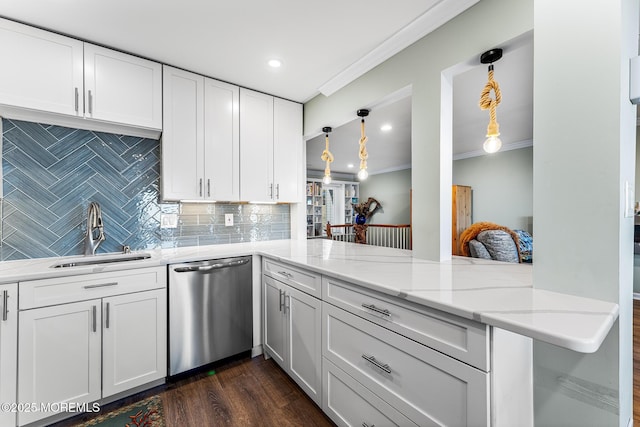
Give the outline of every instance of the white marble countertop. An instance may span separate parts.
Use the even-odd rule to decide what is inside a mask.
[[[81,274],[166,265],[165,264],[253,254],[265,255],[413,302],[580,352],[589,353],[597,350],[618,316],[618,304],[532,288],[532,266],[528,264],[512,264],[456,256],[449,262],[436,262],[413,258],[411,251],[400,250],[319,239],[308,240],[288,240],[181,248],[147,251],[152,257],[146,260],[62,268],[50,268],[57,262],[77,259],[82,257],[62,257],[0,262],[0,283],[5,283]]]

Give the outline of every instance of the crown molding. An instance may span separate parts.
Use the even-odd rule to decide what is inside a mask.
[[[526,140],[508,143],[503,144],[501,148],[498,153],[506,151],[514,150],[528,147],[533,146],[533,140],[531,139]],[[482,149],[472,151],[456,154],[453,155],[453,160],[459,160],[488,155],[490,155]]]
[[[438,28],[480,1],[481,0],[442,0],[436,4],[422,15],[400,30],[360,59],[322,85],[318,90],[325,96],[329,96],[404,49]]]

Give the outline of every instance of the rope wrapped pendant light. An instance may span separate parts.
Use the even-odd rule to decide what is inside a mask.
[[[361,109],[357,111],[357,115],[361,118],[361,137],[359,141],[359,147],[360,169],[357,175],[360,180],[364,180],[368,177],[367,166],[368,153],[366,149],[366,143],[368,139],[365,133],[365,121],[364,117],[368,116],[369,110],[365,109]]]
[[[483,149],[490,154],[496,152],[502,147],[502,142],[498,137],[500,134],[496,116],[496,109],[501,101],[501,93],[499,85],[494,79],[494,71],[493,62],[502,58],[502,49],[493,49],[486,52],[481,55],[481,63],[486,64],[490,64],[488,68],[488,80],[481,93],[479,105],[482,110],[489,110],[490,120],[487,129],[486,139],[483,145]],[[490,97],[491,90],[495,93],[495,98]]]
[[[321,181],[325,184],[331,184],[330,164],[334,161],[334,156],[329,150],[329,134],[333,129],[330,127],[323,127],[322,131],[325,133],[325,148],[321,155],[321,159],[326,162],[323,180]]]

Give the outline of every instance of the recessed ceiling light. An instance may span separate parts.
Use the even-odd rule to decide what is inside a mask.
[[[279,68],[282,64],[282,62],[280,60],[276,59],[272,59],[268,61],[268,65],[272,67],[273,68]]]
[[[390,131],[392,128],[393,127],[389,124],[385,124],[381,126],[380,130],[386,132]]]
[[[348,164],[347,165],[348,168],[353,168],[354,166],[354,164],[350,163]]]

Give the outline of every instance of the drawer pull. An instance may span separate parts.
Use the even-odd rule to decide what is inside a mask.
[[[371,304],[367,304],[363,303],[362,306],[363,307],[370,310],[383,315],[386,316],[390,316],[390,312],[388,309],[384,309],[374,306],[376,305]]]
[[[286,277],[290,279],[294,277],[293,276],[292,274],[285,271],[278,271],[278,275],[279,274]]]
[[[89,289],[105,287],[113,286],[117,286],[118,284],[118,282],[109,282],[111,283],[97,284],[91,285],[87,285],[82,288],[86,289]]]
[[[376,360],[374,356],[370,356],[365,354],[362,354],[362,358],[366,360],[372,364],[379,369],[385,372],[390,374],[391,370],[388,364],[383,364],[377,360]]]
[[[375,425],[373,424],[370,425],[365,422],[363,422],[362,425],[362,427],[375,427]]]
[[[3,292],[3,302],[2,319],[3,321],[7,321],[8,317],[8,298],[9,298],[7,289],[6,291],[5,289]]]
[[[97,332],[97,308],[94,304],[94,306],[92,306],[92,328],[93,332]]]

